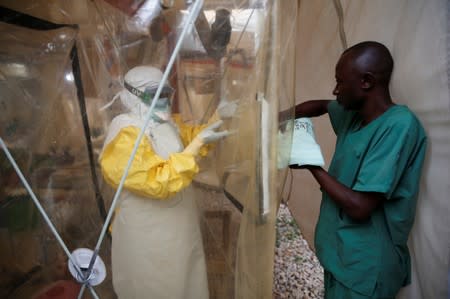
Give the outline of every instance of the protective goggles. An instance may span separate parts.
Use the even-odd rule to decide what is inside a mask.
[[[150,105],[152,100],[156,94],[157,88],[153,87],[148,87],[143,91],[140,90],[132,86],[125,81],[124,84],[125,88],[134,95],[138,97],[145,103],[149,105]],[[174,89],[172,87],[168,86],[164,86],[161,92],[160,97],[161,98],[166,98],[171,99],[174,93]]]

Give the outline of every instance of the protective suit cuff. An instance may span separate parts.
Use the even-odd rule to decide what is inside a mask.
[[[177,153],[171,154],[169,158],[171,166],[176,172],[192,178],[199,170],[198,166],[195,160],[195,156],[189,153],[183,152],[179,153]]]

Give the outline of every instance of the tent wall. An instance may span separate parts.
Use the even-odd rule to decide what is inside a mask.
[[[391,84],[391,92],[395,102],[406,105],[416,113],[424,126],[428,136],[428,151],[423,171],[415,223],[409,242],[413,263],[412,284],[401,291],[398,298],[447,298],[447,280],[449,268],[450,226],[449,220],[450,208],[448,197],[450,191],[449,164],[450,127],[449,72],[449,21],[450,2],[443,0],[423,1],[419,0],[409,1],[404,0],[392,1],[341,1],[343,16],[340,24],[337,11],[338,1],[300,1],[298,21],[296,95],[297,103],[313,98],[331,98],[334,85],[334,67],[344,46],[339,33],[339,24],[343,26],[346,41],[349,46],[364,40],[375,40],[384,43],[392,52],[395,63],[393,78]],[[321,194],[318,185],[306,171],[295,171],[293,188],[289,203],[291,209],[309,243],[313,246],[314,226],[317,220]],[[334,147],[335,138],[327,115],[314,120],[316,135],[325,155],[327,165],[329,165]]]

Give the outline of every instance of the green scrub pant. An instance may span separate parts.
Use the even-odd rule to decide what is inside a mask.
[[[335,279],[331,273],[325,270],[324,277],[325,294],[324,298],[327,299],[395,299],[393,298],[389,298],[376,296],[376,294],[373,296],[366,296],[356,292],[348,288]]]

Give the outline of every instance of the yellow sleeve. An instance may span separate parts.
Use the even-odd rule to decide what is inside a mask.
[[[210,124],[210,121],[206,124],[202,125],[193,125],[187,124],[182,121],[181,116],[180,114],[175,114],[171,116],[179,129],[181,139],[185,147],[194,139],[196,135]],[[211,144],[207,144],[202,146],[200,150],[199,155],[203,157],[207,155],[208,151],[212,149],[213,145]]]
[[[147,136],[144,136],[139,146],[125,182],[124,187],[128,190],[141,196],[159,199],[165,199],[173,195],[189,185],[193,177],[198,171],[198,166],[193,156],[183,153],[174,153],[169,156],[168,160],[164,160],[153,151],[151,144]],[[105,148],[100,158],[100,164],[102,173],[107,183],[117,189],[127,164],[140,129],[129,126],[121,129],[117,135]]]

